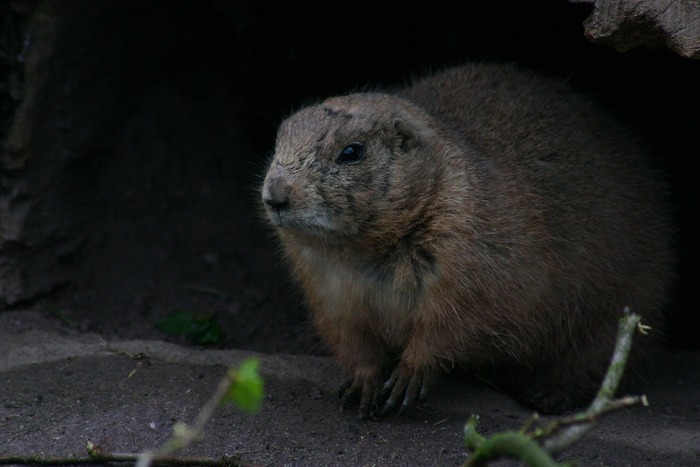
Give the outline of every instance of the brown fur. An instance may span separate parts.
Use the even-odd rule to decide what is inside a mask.
[[[474,64],[447,70],[391,94],[368,93],[332,98],[290,116],[279,129],[274,156],[263,187],[263,200],[295,273],[306,294],[317,329],[353,381],[347,394],[361,396],[361,414],[381,413],[381,403],[412,405],[439,373],[458,365],[496,377],[526,402],[544,411],[563,411],[586,402],[600,382],[611,355],[619,317],[625,305],[642,315],[643,321],[658,328],[672,265],[664,191],[636,144],[616,124],[562,84],[509,66]],[[335,162],[342,149],[352,143],[364,144],[364,158],[355,164]]]

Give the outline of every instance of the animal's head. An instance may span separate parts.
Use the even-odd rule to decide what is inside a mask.
[[[264,181],[262,199],[271,223],[283,231],[336,240],[369,235],[378,231],[388,232],[401,230],[401,222],[424,201],[426,186],[435,177],[439,140],[435,123],[425,112],[406,101],[389,95],[365,93],[332,98],[318,105],[303,109],[283,122],[278,132],[274,156]]]

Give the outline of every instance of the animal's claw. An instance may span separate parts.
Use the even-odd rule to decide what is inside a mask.
[[[399,367],[394,371],[390,377],[385,383],[379,393],[378,401],[381,405],[380,416],[385,416],[400,405],[399,411],[399,415],[405,414],[407,411],[415,406],[419,400],[423,400],[428,396],[429,388],[433,381],[433,376],[431,373],[419,372],[409,372]]]
[[[435,376],[430,372],[410,372],[399,366],[393,372],[383,385],[379,386],[379,381],[357,378],[346,382],[339,388],[339,395],[343,400],[341,407],[342,410],[350,409],[359,405],[358,414],[359,419],[382,418],[399,407],[399,415],[405,414],[419,402],[426,398]]]

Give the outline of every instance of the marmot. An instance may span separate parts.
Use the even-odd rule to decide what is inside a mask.
[[[345,402],[360,402],[360,417],[381,416],[401,403],[404,410],[423,398],[438,374],[457,366],[485,374],[543,413],[564,412],[589,401],[610,362],[619,320],[626,305],[642,316],[643,322],[658,328],[672,271],[671,231],[664,187],[638,144],[616,123],[562,83],[509,65],[473,64],[445,70],[388,93],[366,92],[331,98],[293,114],[279,128],[274,153],[261,192],[268,219],[276,229],[295,276],[303,287],[317,330],[351,379],[345,386]]]

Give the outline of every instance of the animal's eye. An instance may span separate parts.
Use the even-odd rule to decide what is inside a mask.
[[[363,158],[365,150],[363,145],[359,143],[352,143],[343,148],[343,149],[337,157],[336,159],[336,163],[345,164],[357,163]]]

